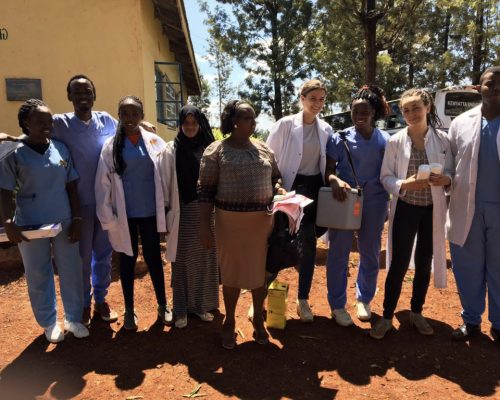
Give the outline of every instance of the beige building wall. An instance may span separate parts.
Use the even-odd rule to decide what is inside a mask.
[[[155,61],[161,61],[174,62],[174,54],[170,51],[168,40],[162,32],[161,22],[154,17],[154,9],[152,1],[141,1],[142,31],[142,39],[141,44],[144,89],[143,95],[145,110],[145,119],[157,125],[157,133],[162,137],[168,140],[173,139],[176,133],[175,129],[170,128],[166,125],[157,122],[156,98],[155,75]],[[177,75],[170,78],[178,81],[179,77]]]
[[[95,84],[97,97],[94,109],[107,111],[116,117],[118,100],[124,95],[133,94],[144,100],[147,120],[157,125],[160,134],[167,138],[173,137],[174,131],[156,122],[156,100],[154,68],[154,61],[173,61],[173,56],[168,47],[168,41],[162,33],[160,22],[154,18],[152,0],[48,0],[42,1],[24,0],[2,2],[0,25],[8,30],[8,39],[0,41],[0,132],[18,135],[17,113],[22,101],[7,101],[5,78],[41,78],[43,100],[48,104],[54,113],[71,112],[73,107],[66,97],[67,80],[73,75],[82,73],[89,76]]]

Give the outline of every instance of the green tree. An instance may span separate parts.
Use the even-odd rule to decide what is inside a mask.
[[[480,76],[483,70],[494,63],[497,63],[500,56],[500,38],[498,34],[500,30],[500,3],[496,0],[474,0],[470,1],[462,0],[449,0],[449,6],[452,11],[451,18],[450,40],[451,50],[455,55],[465,61],[465,71],[473,84],[478,84]]]
[[[458,0],[444,0],[440,1],[426,1],[421,12],[426,18],[420,18],[420,22],[407,41],[393,51],[392,55],[395,63],[400,65],[401,74],[408,73],[407,86],[418,86],[436,89],[453,84],[457,85],[469,80],[473,83],[477,82],[482,71],[497,60],[499,56],[499,46],[498,31],[500,27],[498,18],[499,8],[499,3],[493,0],[478,0],[474,1]]]
[[[211,98],[211,87],[208,81],[204,76],[200,75],[201,85],[201,94],[198,96],[189,96],[188,103],[194,105],[199,109],[210,119],[209,107],[210,108],[211,101],[210,96]]]
[[[329,83],[329,100],[337,102],[348,102],[354,89],[364,83],[376,83],[386,88],[387,81],[394,81],[395,85],[389,85],[388,96],[391,97],[392,87],[402,85],[403,80],[399,72],[399,65],[394,63],[392,53],[406,41],[411,41],[410,36],[420,22],[419,12],[425,0],[385,0],[381,1],[367,0],[342,0],[336,1],[318,0],[316,4],[318,11],[318,29],[309,39],[308,55],[315,68]]]
[[[232,60],[230,56],[223,50],[221,41],[212,28],[209,29],[208,54],[207,59],[211,67],[215,69],[216,75],[213,83],[214,93],[217,98],[219,106],[218,118],[222,115],[222,109],[233,94],[234,90],[229,80],[232,72],[231,64]]]
[[[473,83],[483,70],[499,59],[499,4],[497,0],[442,0],[438,1],[424,0],[383,0],[375,2],[348,0],[334,1],[318,0],[318,29],[309,38],[308,54],[310,62],[329,84],[329,101],[348,103],[353,90],[364,83],[374,81],[385,89],[388,98],[396,98],[405,88],[417,86],[435,89],[452,84],[459,84],[470,79]],[[375,51],[373,51],[373,35],[375,31]]]
[[[314,9],[312,0],[216,0],[220,4],[211,11],[205,2],[202,9],[208,14],[207,20],[215,37],[219,40],[224,51],[236,59],[248,75],[245,80],[247,90],[240,92],[259,109],[270,111],[277,119],[296,110],[296,83],[306,77],[310,69],[305,56],[306,37],[310,31],[315,29]]]

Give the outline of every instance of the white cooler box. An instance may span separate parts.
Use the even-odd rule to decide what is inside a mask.
[[[347,192],[347,199],[341,202],[333,198],[331,187],[321,187],[319,191],[316,222],[318,226],[342,230],[358,230],[361,225],[363,202],[363,198],[362,191],[357,189],[352,189]]]

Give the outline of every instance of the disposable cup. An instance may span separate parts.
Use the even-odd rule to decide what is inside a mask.
[[[430,166],[431,172],[433,174],[439,175],[442,174],[443,168],[443,166],[439,163],[432,163],[428,166]]]
[[[427,164],[421,164],[418,169],[417,175],[417,179],[419,180],[424,179],[428,179],[430,176],[431,171],[431,167]]]

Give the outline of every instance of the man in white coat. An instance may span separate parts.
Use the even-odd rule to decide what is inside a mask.
[[[452,152],[455,158],[455,173],[449,208],[450,224],[448,232],[454,273],[463,309],[462,316],[464,323],[452,332],[452,339],[457,340],[467,340],[480,331],[481,317],[484,312],[486,292],[488,293],[488,311],[492,336],[496,343],[500,344],[500,132],[500,65],[488,69],[482,74],[478,88],[482,96],[481,105],[459,116],[452,122],[449,132]]]

